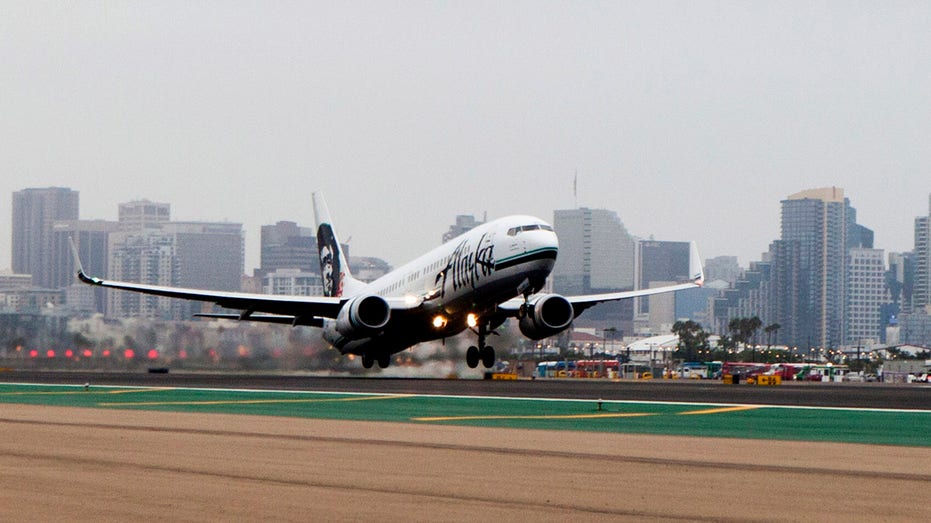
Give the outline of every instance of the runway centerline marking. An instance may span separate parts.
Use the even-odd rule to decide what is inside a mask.
[[[744,406],[738,406],[710,409],[691,411],[686,411],[678,413],[677,415],[702,415],[723,413],[744,411],[757,409],[762,407],[753,405],[746,405]]]
[[[413,395],[388,395],[386,396],[375,396],[340,398],[330,398],[322,399],[318,398],[308,399],[265,399],[243,400],[217,400],[195,401],[162,401],[140,402],[105,402],[97,403],[98,406],[116,407],[127,406],[187,406],[230,405],[269,404],[315,403],[338,402],[365,401],[394,399],[411,397]]]

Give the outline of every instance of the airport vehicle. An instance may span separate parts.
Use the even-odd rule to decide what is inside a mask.
[[[536,341],[564,331],[581,312],[599,303],[700,287],[704,277],[696,245],[690,244],[690,281],[658,288],[580,296],[566,296],[540,292],[555,263],[559,242],[551,225],[533,216],[514,215],[487,222],[457,237],[368,284],[352,277],[322,194],[313,195],[324,296],[286,296],[202,290],[107,280],[85,274],[73,242],[72,247],[80,281],[95,286],[182,299],[205,301],[240,313],[199,313],[199,317],[275,323],[323,328],[323,338],[343,354],[361,355],[363,367],[370,368],[377,362],[382,369],[389,365],[391,355],[422,342],[452,337],[469,328],[477,335],[477,345],[470,346],[466,355],[468,366],[491,368],[495,361],[494,349],[485,343],[488,336],[509,318],[517,318],[521,334]]]

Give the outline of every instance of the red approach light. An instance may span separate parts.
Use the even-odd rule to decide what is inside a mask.
[[[186,349],[181,349],[179,352],[179,358],[182,359],[187,359],[188,355]]]
[[[29,356],[30,358],[34,358],[38,357],[38,350],[34,349],[33,349],[29,351]]]
[[[46,352],[46,356],[49,358],[54,358],[56,355],[55,351],[50,349]]]
[[[150,349],[147,354],[148,359],[153,360],[157,359],[159,355],[157,350],[155,349]]]
[[[130,349],[125,349],[124,351],[124,355],[125,359],[132,359],[136,356],[134,350]]]
[[[102,353],[102,356],[105,357],[109,357],[111,356],[111,352],[109,349],[105,349]]]
[[[70,349],[69,349],[65,351],[65,357],[70,358],[72,358],[74,355],[74,351]]]
[[[92,357],[93,354],[91,350],[89,349],[85,349],[83,352],[83,356],[86,358]]]

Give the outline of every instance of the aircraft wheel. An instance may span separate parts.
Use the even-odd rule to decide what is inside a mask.
[[[467,365],[471,368],[477,368],[480,358],[479,349],[474,346],[470,346],[467,351],[466,357]]]
[[[373,367],[374,361],[374,359],[368,354],[363,354],[362,357],[362,364],[365,369],[369,369]]]
[[[495,361],[495,352],[493,348],[487,345],[481,352],[481,357],[482,363],[485,368],[490,368],[494,365]]]
[[[390,363],[390,354],[386,353],[378,354],[377,360],[379,367],[383,369],[388,367]]]

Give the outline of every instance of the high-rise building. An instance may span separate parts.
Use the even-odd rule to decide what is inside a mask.
[[[846,323],[846,344],[857,345],[878,342],[881,338],[881,311],[887,300],[885,284],[885,273],[884,252],[879,249],[853,248],[848,251],[845,319]]]
[[[158,285],[166,285],[224,291],[239,291],[244,268],[244,254],[242,224],[236,223],[189,222],[162,222],[158,225],[111,233],[109,251],[109,274],[111,279]],[[120,317],[140,317],[160,319],[184,319],[210,305],[197,302],[174,300],[132,293],[111,291],[108,298],[108,314]]]
[[[53,241],[52,237],[53,223],[58,220],[77,220],[79,212],[79,193],[68,188],[51,187],[47,188],[29,188],[13,193],[12,210],[12,270],[19,274],[31,274],[34,285],[46,288],[55,288],[56,279],[52,253]]]
[[[717,280],[721,280],[731,284],[735,284],[741,274],[741,269],[736,256],[718,256],[718,257],[706,259],[704,263],[705,281],[709,282]]]
[[[319,256],[317,251],[316,238],[312,228],[298,226],[295,222],[287,221],[280,221],[273,225],[265,225],[261,226],[260,268],[254,272],[256,276],[262,277],[279,269],[297,269],[310,273],[319,273]]]
[[[568,210],[557,210],[554,214],[554,227],[560,242],[559,255],[553,270],[554,291],[563,294],[579,294],[634,289],[635,240],[628,232],[616,212],[603,209],[580,208]]]
[[[118,220],[121,230],[132,231],[138,231],[159,228],[161,224],[166,223],[170,221],[170,204],[153,202],[146,200],[139,200],[123,203],[118,205]]]
[[[109,249],[109,279],[163,286],[178,286],[177,258],[173,236],[155,230],[145,232],[116,232],[111,234]],[[116,291],[108,291],[107,315],[124,318],[181,319],[181,300],[135,293]]]
[[[915,285],[915,255],[914,251],[902,253],[888,253],[888,275],[886,281],[887,289],[893,306],[891,312],[897,315],[912,313],[913,296]]]
[[[931,304],[931,196],[929,196],[929,212],[928,216],[915,217],[914,244],[914,286],[911,306],[912,310],[919,310]]]
[[[93,304],[89,308],[83,305],[79,309],[106,313],[106,290],[99,287],[90,287],[76,282],[76,270],[70,245],[73,239],[84,268],[89,274],[100,275],[109,275],[108,251],[109,247],[109,234],[118,230],[120,225],[116,222],[99,220],[66,220],[53,223],[53,245],[52,250],[53,282],[54,288],[75,286],[75,289],[69,289],[68,304],[78,300],[83,304]]]
[[[690,244],[686,242],[658,241],[653,240],[642,240],[637,243],[636,274],[636,289],[645,289],[678,283],[689,279]],[[666,295],[658,295],[635,299],[635,309],[639,317],[637,322],[646,322],[649,326],[649,331],[654,334],[669,332],[676,319],[676,312],[679,292]]]
[[[857,224],[855,211],[845,197],[843,189],[833,187],[807,190],[791,195],[782,202],[782,237],[771,245],[772,273],[772,301],[773,320],[782,326],[778,333],[779,342],[800,347],[836,347],[848,342],[845,316],[848,279],[848,251],[852,248],[872,248],[872,231]]]

